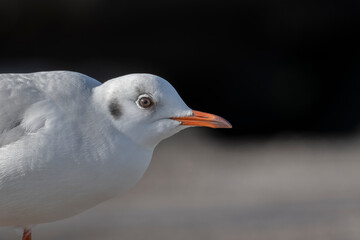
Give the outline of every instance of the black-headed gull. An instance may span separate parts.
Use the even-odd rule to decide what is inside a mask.
[[[59,220],[82,212],[129,189],[142,177],[150,162],[154,148],[162,140],[190,126],[203,126],[217,128],[231,128],[230,123],[215,115],[192,110],[185,104],[176,91],[166,80],[152,74],[132,74],[109,80],[103,84],[83,74],[65,71],[55,71],[26,74],[0,74],[0,226],[15,226],[24,228],[23,240],[31,240],[31,227],[37,224]]]

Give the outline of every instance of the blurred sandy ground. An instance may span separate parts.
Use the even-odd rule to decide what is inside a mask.
[[[191,129],[183,132],[163,142],[157,147],[151,164],[143,179],[129,192],[75,217],[53,223],[40,225],[34,229],[33,236],[35,240],[96,240],[141,240],[145,239],[170,240],[196,239],[213,240],[233,240],[237,239],[254,240],[287,240],[292,239],[341,240],[360,239],[360,138],[342,139],[309,139],[289,137],[280,137],[265,141],[220,141],[205,134],[209,129]],[[0,240],[20,239],[12,229],[0,228]]]

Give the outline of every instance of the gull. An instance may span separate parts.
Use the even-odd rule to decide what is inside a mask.
[[[130,74],[109,80],[102,84],[98,81],[81,73],[66,71],[52,71],[22,74],[0,74],[0,226],[15,226],[23,229],[22,240],[31,240],[31,228],[38,224],[55,221],[73,216],[128,190],[140,180],[150,163],[154,149],[160,141],[188,127],[197,126],[216,128],[231,128],[231,124],[219,116],[190,109],[184,102],[170,83],[160,77],[150,74]]]

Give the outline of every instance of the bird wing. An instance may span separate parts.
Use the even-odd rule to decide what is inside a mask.
[[[44,72],[25,74],[0,74],[0,148],[11,143],[15,142],[30,133],[34,133],[43,126],[48,118],[55,115],[60,115],[74,104],[69,104],[72,100],[78,98],[81,94],[91,93],[92,88],[101,84],[98,81],[79,73],[64,71],[56,71],[52,72]]]

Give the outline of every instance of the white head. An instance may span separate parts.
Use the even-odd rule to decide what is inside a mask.
[[[154,147],[162,140],[190,126],[226,127],[227,128],[232,127],[226,120],[214,115],[191,110],[184,102],[173,87],[165,80],[157,76],[149,74],[130,74],[110,80],[95,89],[95,94],[97,101],[101,102],[100,106],[111,120],[116,128],[121,132],[129,137],[135,142],[141,145],[149,147]]]

